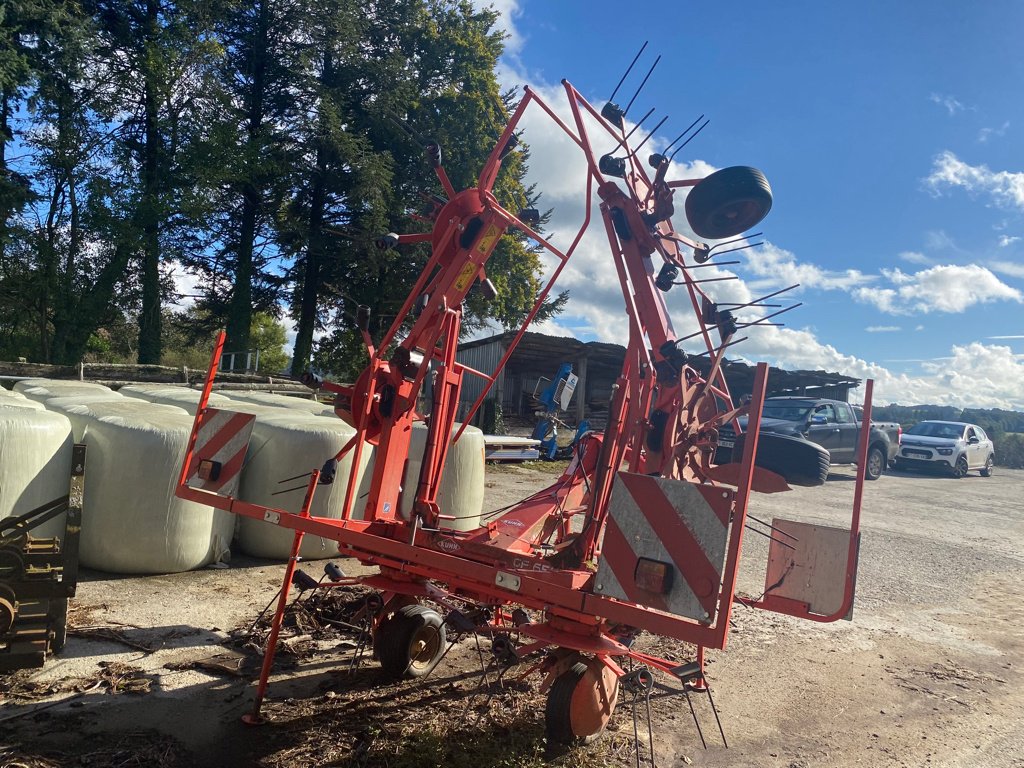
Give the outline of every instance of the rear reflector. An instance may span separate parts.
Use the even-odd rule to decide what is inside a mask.
[[[673,577],[673,567],[668,563],[644,558],[640,558],[637,562],[634,574],[634,583],[640,588],[652,592],[663,594],[668,593],[671,589]]]

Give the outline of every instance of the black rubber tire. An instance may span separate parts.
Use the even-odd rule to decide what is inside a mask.
[[[826,449],[801,437],[768,433],[760,433],[755,464],[781,476],[790,484],[808,487],[820,486],[825,483],[830,469],[830,454]],[[745,442],[745,434],[736,437],[731,457],[733,463],[739,463],[742,459]]]
[[[50,643],[50,649],[53,654],[58,654],[65,648],[67,637],[67,620],[69,603],[68,598],[64,598],[50,601],[49,606],[49,616],[52,623],[53,638]]]
[[[425,606],[416,604],[399,607],[393,615],[383,620],[377,628],[374,639],[376,654],[385,673],[396,679],[421,677],[432,671],[444,653],[446,646],[446,631],[442,617],[438,612]]]
[[[983,477],[990,477],[993,472],[994,462],[994,458],[990,455],[986,462],[985,466],[980,470],[980,475]]]
[[[772,192],[767,180],[760,170],[746,166],[735,166],[718,170],[703,179],[692,188],[685,201],[686,217],[693,231],[702,238],[723,239],[738,235],[757,225],[768,213],[772,206]]]
[[[594,686],[598,669],[603,666],[600,661],[591,658],[590,662],[579,661],[556,678],[548,693],[545,711],[545,719],[546,735],[549,743],[569,746],[589,744],[600,738],[604,731],[606,723],[589,733],[577,733],[578,728],[573,726],[573,698],[580,686]],[[618,698],[618,680],[615,678],[610,710],[606,713],[608,719],[613,714]]]
[[[875,445],[869,447],[866,459],[865,475],[865,479],[870,480],[876,480],[880,478],[883,473],[887,463],[885,452],[881,447]]]
[[[952,474],[955,479],[960,479],[966,476],[969,470],[968,462],[966,456],[960,456],[957,460],[954,468]]]

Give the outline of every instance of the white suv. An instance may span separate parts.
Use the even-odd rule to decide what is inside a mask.
[[[991,441],[980,426],[961,422],[933,421],[923,421],[903,432],[899,450],[893,463],[897,470],[909,470],[934,468],[943,470],[958,478],[965,476],[969,470],[979,470],[982,477],[991,476],[994,463],[994,449]]]

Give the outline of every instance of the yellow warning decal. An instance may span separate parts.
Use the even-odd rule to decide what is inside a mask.
[[[465,290],[479,269],[478,265],[471,262],[464,265],[457,278],[454,285],[457,291],[461,291]]]
[[[493,224],[490,224],[487,229],[486,232],[479,242],[476,250],[481,253],[487,254],[492,250],[497,240],[501,235],[501,230]]]

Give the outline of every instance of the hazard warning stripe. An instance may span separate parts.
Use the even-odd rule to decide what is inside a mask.
[[[202,424],[197,440],[196,454],[201,453],[204,458],[209,458],[215,455],[244,429],[252,420],[252,415],[223,411],[216,411],[213,418]],[[211,433],[204,443],[199,443],[199,439],[205,438],[208,432]]]
[[[229,494],[237,483],[239,474],[243,465],[254,420],[253,415],[215,409],[208,409],[196,437],[196,444],[186,481],[188,485],[215,492],[230,487]],[[203,480],[198,477],[199,466],[203,460],[218,461],[221,465],[220,472],[216,480]]]
[[[662,596],[650,591],[641,589],[635,585],[634,574],[638,558],[629,542],[616,523],[614,517],[609,517],[606,527],[602,548],[602,559],[607,563],[621,590],[630,601],[665,611],[669,610]]]
[[[634,500],[638,501],[637,506],[670,556],[700,604],[709,615],[714,615],[720,583],[720,575],[695,537],[666,497],[660,492],[652,493],[651,484],[642,482],[646,477],[622,473],[619,477]]]
[[[241,447],[228,461],[222,463],[222,465],[218,480],[214,481],[204,481],[205,490],[218,491],[226,485],[234,480],[242,468],[248,448],[247,444]]]

